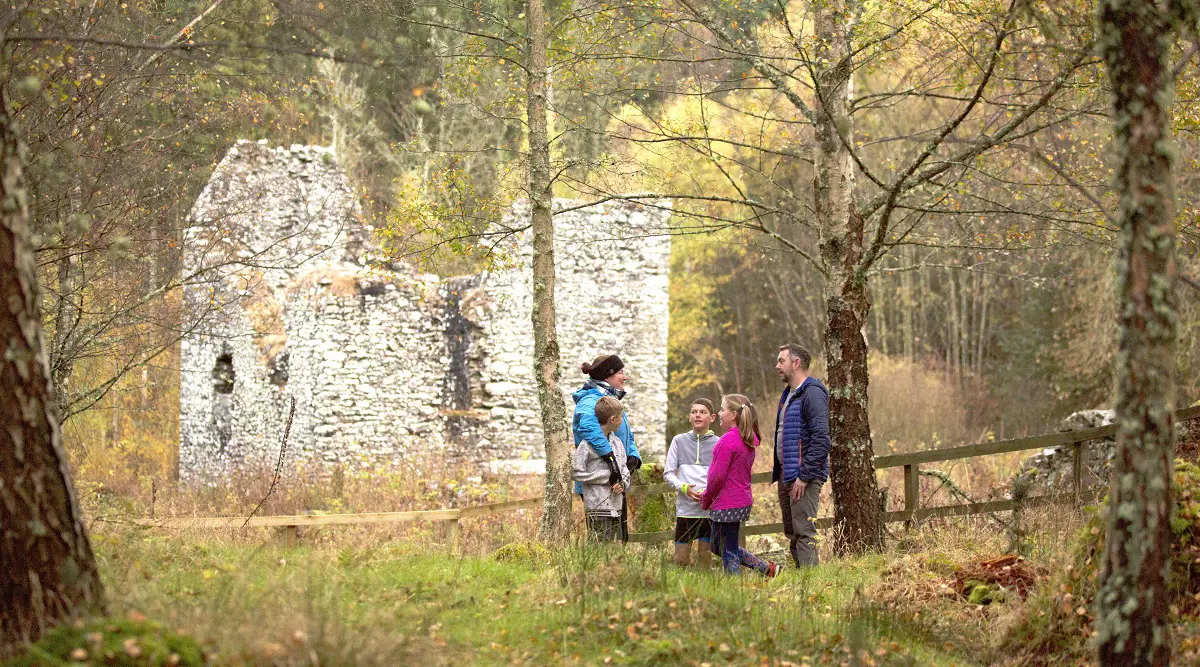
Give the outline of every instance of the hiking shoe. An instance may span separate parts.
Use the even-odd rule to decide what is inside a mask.
[[[780,564],[773,562],[769,562],[768,566],[767,575],[768,578],[773,578],[777,577],[782,570],[784,566]]]

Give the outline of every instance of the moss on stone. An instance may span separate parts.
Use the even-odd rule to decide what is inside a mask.
[[[638,508],[633,527],[636,532],[655,532],[669,530],[674,526],[674,512],[673,503],[668,502],[663,494],[655,494],[644,498]]]
[[[670,530],[674,527],[674,493],[662,493],[642,496],[637,504],[632,527],[633,532],[656,532]],[[655,464],[648,464],[643,466],[637,473],[636,484],[642,485],[661,484],[663,480],[663,469],[661,465]]]
[[[1011,627],[1002,645],[1022,657],[1053,655],[1063,663],[1085,659],[1093,654],[1086,640],[1095,629],[1097,620],[1092,613],[1104,551],[1108,497],[1097,507],[1086,508],[1089,516],[1077,538],[1073,562],[1061,572],[1042,583],[1026,604],[1020,620]],[[1169,589],[1172,615],[1176,621],[1194,623],[1200,616],[1200,572],[1190,565],[1200,558],[1200,466],[1176,459],[1173,478],[1176,509],[1171,522],[1174,555]],[[1071,604],[1063,604],[1065,594],[1071,594]]]
[[[988,605],[994,602],[1003,602],[1005,598],[1004,590],[997,586],[974,580],[966,582],[964,587],[967,598],[970,603],[980,605]]]

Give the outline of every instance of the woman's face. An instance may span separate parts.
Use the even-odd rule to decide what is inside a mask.
[[[730,428],[736,425],[737,416],[737,412],[724,405],[723,404],[719,414],[722,427],[726,429]]]
[[[616,389],[623,390],[627,379],[626,371],[623,369],[610,376],[605,380],[609,385]]]

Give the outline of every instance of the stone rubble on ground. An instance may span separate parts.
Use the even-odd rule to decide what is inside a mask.
[[[1073,489],[1073,448],[1069,446],[1057,446],[1042,450],[1025,461],[1019,473],[1013,478],[1012,487],[1028,497],[1064,492]],[[1083,453],[1084,468],[1081,481],[1084,489],[1107,483],[1107,472],[1115,455],[1115,439],[1107,438],[1086,444]],[[1062,421],[1059,431],[1071,431],[1106,426],[1113,423],[1115,414],[1112,410],[1093,409],[1074,412]]]
[[[1025,498],[1072,491],[1074,474],[1073,447],[1068,445],[1047,448],[1024,461],[1020,470],[1011,482],[1012,496]],[[1085,443],[1083,451],[1083,473],[1081,477],[1082,488],[1085,493],[1108,486],[1109,476],[1116,453],[1116,436]],[[1115,423],[1115,411],[1106,409],[1091,409],[1075,412],[1065,418],[1061,424],[1060,431],[1073,431],[1107,426]],[[1178,442],[1193,437],[1198,426],[1196,421],[1176,424]]]

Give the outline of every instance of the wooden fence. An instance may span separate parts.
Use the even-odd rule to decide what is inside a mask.
[[[346,514],[320,514],[257,516],[247,519],[243,517],[226,517],[204,518],[178,517],[147,521],[146,525],[174,528],[218,528],[273,527],[281,528],[284,545],[289,547],[296,546],[299,527],[313,527],[337,525],[403,523],[420,521],[446,523],[451,549],[457,553],[461,536],[460,519],[484,516],[542,506],[542,498],[529,498],[518,500],[464,508],[413,511]]]
[[[875,470],[900,467],[904,468],[904,509],[885,513],[885,521],[910,523],[930,518],[1010,511],[1017,507],[1014,500],[1001,500],[924,508],[919,506],[920,465],[998,454],[1066,446],[1071,446],[1074,476],[1071,493],[1022,499],[1020,507],[1033,507],[1070,502],[1079,504],[1083,498],[1082,477],[1083,448],[1090,442],[1111,437],[1116,434],[1116,425],[934,450],[874,457]],[[277,527],[282,529],[284,545],[291,547],[297,543],[298,528],[335,525],[396,523],[421,521],[446,523],[451,549],[458,552],[461,538],[461,519],[540,507],[542,498],[530,498],[458,509],[351,514],[325,514],[251,517],[189,518],[171,518],[148,521],[148,525],[179,528]],[[779,533],[784,531],[782,522],[743,526],[742,536]],[[673,530],[656,532],[630,534],[630,541],[646,543],[672,540]],[[667,483],[630,488],[630,496],[641,496],[672,491]],[[1175,412],[1176,423],[1200,418],[1200,405]],[[770,483],[770,473],[755,473],[751,478],[752,484]],[[817,519],[818,528],[824,529],[832,526],[832,518]]]

